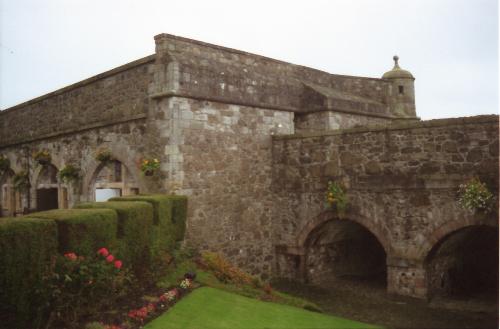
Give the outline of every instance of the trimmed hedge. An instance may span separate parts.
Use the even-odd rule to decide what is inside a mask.
[[[185,231],[185,224],[187,209],[187,197],[183,196],[167,195],[136,195],[112,198],[109,201],[144,201],[149,203],[153,206],[154,214],[154,224],[152,234],[152,248],[154,253],[164,250],[172,251],[175,248],[176,242],[183,240]]]
[[[96,209],[112,209],[116,211],[118,216],[118,224],[117,228],[118,246],[116,253],[118,257],[133,268],[136,274],[140,274],[144,267],[150,266],[150,255],[149,248],[151,232],[153,228],[153,209],[152,205],[146,202],[135,201],[123,202],[109,201],[111,202],[93,202],[80,204],[75,207],[79,209],[87,209],[91,208]]]
[[[0,218],[0,327],[13,328],[29,328],[37,315],[38,307],[34,292],[36,288],[40,283],[46,267],[52,256],[57,253],[57,227],[54,221],[45,219],[29,218]]]
[[[182,241],[184,238],[186,226],[187,210],[188,202],[186,196],[169,195],[169,198],[173,200],[172,215],[172,220],[174,224],[175,234],[176,241]]]
[[[74,252],[80,255],[89,255],[96,252],[99,248],[104,247],[112,249],[116,246],[117,218],[117,214],[114,210],[108,209],[59,209],[35,213],[28,216],[36,218],[51,219],[57,223],[58,231],[58,249],[60,253]]]

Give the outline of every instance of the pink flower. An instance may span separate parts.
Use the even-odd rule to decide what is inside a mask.
[[[102,249],[99,249],[97,253],[103,256],[104,257],[108,256],[109,255],[109,251],[105,248],[100,248]]]
[[[122,261],[118,260],[117,259],[114,263],[114,267],[118,269],[120,269],[122,266]]]
[[[75,253],[68,253],[64,254],[64,256],[65,257],[70,260],[73,261],[77,260],[78,257],[77,256]]]
[[[114,256],[111,254],[110,254],[106,257],[106,261],[110,263],[114,260]]]

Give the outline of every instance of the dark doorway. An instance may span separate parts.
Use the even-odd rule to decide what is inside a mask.
[[[41,211],[53,209],[58,209],[58,189],[56,188],[48,188],[44,189],[37,189],[37,211]]]

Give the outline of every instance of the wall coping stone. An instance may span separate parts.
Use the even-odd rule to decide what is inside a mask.
[[[373,132],[388,131],[407,130],[436,127],[457,126],[473,124],[489,124],[494,123],[499,124],[499,115],[477,115],[479,116],[453,118],[437,119],[413,122],[405,122],[397,121],[388,125],[376,125],[365,127],[333,130],[333,131],[310,132],[290,135],[276,135],[272,136],[273,140],[286,140],[312,138],[349,134]]]

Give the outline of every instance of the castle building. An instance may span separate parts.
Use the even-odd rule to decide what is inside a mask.
[[[498,191],[498,116],[489,116],[423,121],[416,116],[414,76],[399,66],[399,58],[395,55],[393,69],[376,78],[337,75],[237,50],[166,34],[155,35],[156,50],[154,54],[0,112],[0,154],[9,160],[10,166],[0,177],[1,215],[8,216],[55,208],[67,208],[84,201],[101,200],[112,195],[165,192],[187,195],[189,200],[186,244],[202,249],[220,252],[246,270],[265,279],[276,276],[318,283],[333,275],[383,275],[389,292],[425,298],[460,284],[456,279],[441,278],[460,259],[465,265],[488,274],[474,280],[498,281],[498,215],[466,211],[456,201],[457,188],[475,175]],[[345,214],[340,215],[324,201],[328,180],[343,184],[349,198]],[[485,252],[484,261],[476,265],[470,251],[459,249],[449,252],[459,241],[468,241]],[[74,183],[61,180],[57,173],[69,165],[76,169],[79,177]],[[150,172],[143,170],[144,160],[159,162],[158,170]],[[40,165],[34,155],[42,151],[48,153],[47,163]],[[22,178],[30,182],[25,191],[13,188]],[[441,249],[451,237],[453,242],[444,253]]]

